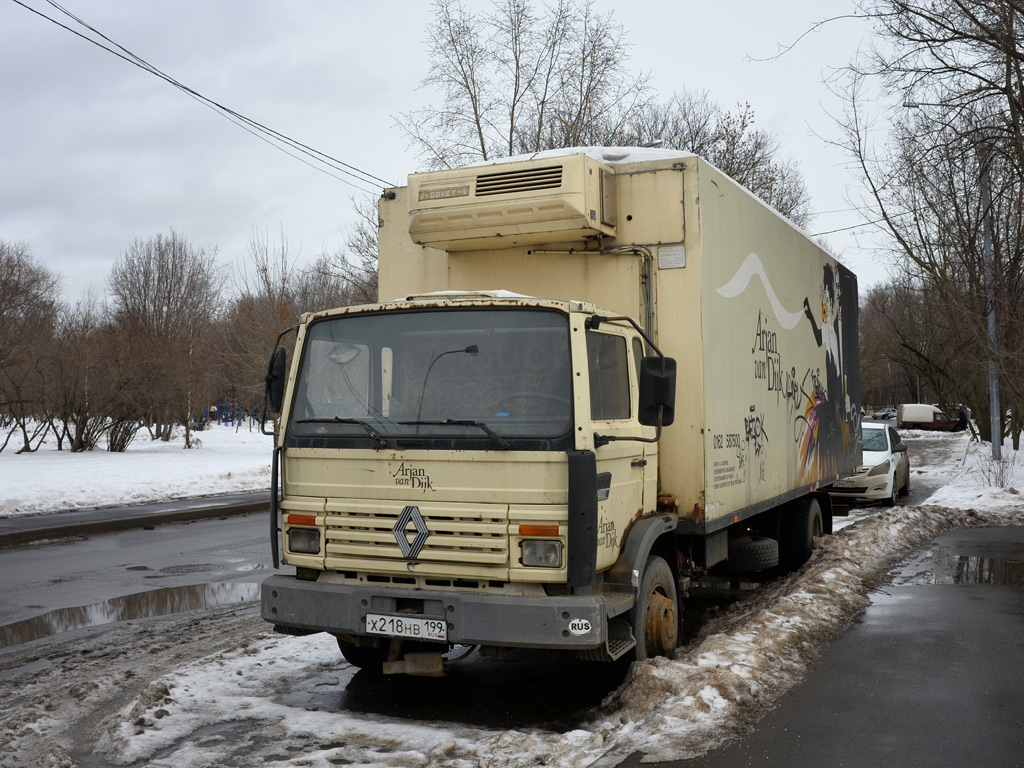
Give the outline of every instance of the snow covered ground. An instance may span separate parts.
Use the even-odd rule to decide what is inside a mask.
[[[144,432],[121,454],[98,450],[82,453],[58,452],[51,436],[36,453],[16,454],[14,441],[0,455],[0,518],[152,502],[198,496],[269,489],[272,439],[254,428],[213,425],[195,435],[200,445],[190,451],[183,448],[180,436],[171,442],[151,441]],[[990,447],[969,442],[968,433],[925,433],[903,431],[904,437],[924,436],[949,442],[948,464],[920,464],[917,456],[912,459],[914,477],[939,478],[946,486],[926,503],[966,509],[975,506],[994,508],[1021,505],[1024,497],[996,486],[1000,485],[1024,490],[1024,457],[1020,461],[1008,444],[1004,449],[1004,467],[998,471],[989,457]],[[1001,484],[991,482],[1000,471],[1008,475]]]
[[[0,517],[4,517],[135,504],[196,496],[255,491],[269,488],[272,438],[261,434],[256,428],[214,425],[193,435],[201,445],[185,451],[181,437],[169,442],[153,441],[143,431],[124,453],[112,453],[101,449],[80,453],[58,450],[51,436],[36,453],[16,454],[16,437],[0,455]]]
[[[821,539],[808,565],[734,606],[704,627],[701,636],[669,658],[634,665],[627,679],[586,726],[563,734],[544,730],[496,730],[451,723],[425,723],[338,711],[335,698],[324,693],[342,688],[352,676],[331,637],[285,638],[257,628],[227,648],[161,673],[145,690],[99,723],[99,746],[113,764],[186,768],[213,765],[311,766],[442,766],[446,768],[545,766],[609,768],[637,750],[649,760],[679,759],[704,753],[752,723],[801,677],[828,641],[868,602],[870,590],[905,553],[949,528],[1024,524],[1024,467],[1007,447],[1002,487],[993,487],[988,447],[969,444],[967,434],[941,436],[950,449],[932,463],[915,463],[912,478],[930,477],[945,484],[919,507],[876,508],[853,516],[835,535]],[[179,445],[134,444],[124,456],[56,454],[52,449],[28,456],[0,455],[0,516],[190,495],[267,487],[270,438],[221,427],[200,435],[203,447],[185,452]],[[60,732],[51,711],[18,732],[11,742],[14,756],[31,754],[28,743]],[[244,723],[246,739],[211,737],[211,728]],[[62,764],[60,747],[50,747],[54,766]]]

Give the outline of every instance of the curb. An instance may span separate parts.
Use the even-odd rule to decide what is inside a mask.
[[[116,508],[109,510],[109,514],[96,519],[77,522],[56,522],[47,526],[46,521],[57,517],[49,515],[32,516],[28,519],[39,524],[34,527],[0,531],[0,549],[8,549],[36,542],[149,527],[171,523],[187,522],[245,514],[269,509],[269,494],[267,499],[179,510],[169,510],[145,513],[131,513],[119,516]],[[17,520],[27,518],[13,518]]]

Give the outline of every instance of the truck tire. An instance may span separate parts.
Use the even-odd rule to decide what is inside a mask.
[[[810,557],[813,550],[813,539],[823,535],[823,523],[819,502],[815,499],[811,499],[798,506],[786,510],[783,516],[781,535],[781,564],[788,570],[793,571],[803,566]]]
[[[350,665],[374,674],[383,674],[383,663],[388,659],[388,645],[378,647],[368,646],[360,646],[344,640],[341,637],[337,638],[340,651],[345,659]]]
[[[779,544],[777,540],[761,536],[746,536],[729,541],[727,571],[738,574],[760,572],[776,567],[779,563]]]
[[[647,560],[641,581],[637,601],[630,613],[630,619],[635,640],[634,659],[640,661],[657,656],[670,656],[676,647],[679,634],[679,616],[675,576],[664,559],[653,554]]]

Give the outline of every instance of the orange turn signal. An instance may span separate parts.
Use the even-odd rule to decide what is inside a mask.
[[[316,524],[316,515],[288,514],[287,519],[288,524],[292,525],[315,526]]]
[[[544,525],[524,524],[519,526],[519,535],[524,536],[558,536],[558,525]]]

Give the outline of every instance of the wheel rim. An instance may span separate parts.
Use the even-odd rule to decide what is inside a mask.
[[[676,607],[675,603],[662,592],[660,586],[653,589],[648,598],[644,620],[645,647],[648,656],[659,655],[668,655],[674,650],[677,638],[678,626]]]

